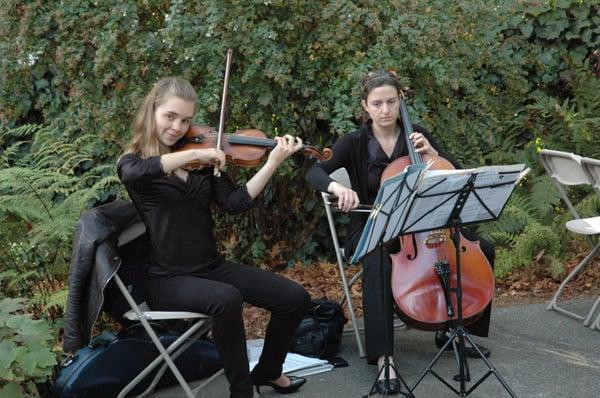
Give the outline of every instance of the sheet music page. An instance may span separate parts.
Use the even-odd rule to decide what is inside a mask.
[[[447,226],[460,194],[465,188],[471,177],[475,176],[473,191],[468,197],[460,214],[461,222],[466,223],[496,219],[504,207],[524,169],[524,164],[493,166],[486,166],[475,169],[441,170],[426,170],[426,164],[411,165],[405,172],[384,180],[359,241],[356,251],[350,261],[354,265],[362,256],[373,251],[380,242],[386,242],[402,234],[438,229]]]
[[[383,201],[383,210],[390,216],[385,229],[385,218],[380,218],[376,227],[385,230],[382,238],[383,242],[387,242],[398,236],[401,231],[402,222],[406,214],[407,207],[410,203],[415,192],[415,188],[423,177],[424,168],[415,165],[408,169],[404,178],[404,182],[403,186],[395,186],[391,188],[384,187],[382,197],[392,199]],[[403,189],[399,196],[397,189]]]
[[[513,190],[516,182],[518,181],[525,166],[524,164],[517,164],[513,165],[488,166],[477,168],[475,172],[477,176],[474,186],[474,191],[467,200],[461,213],[461,221],[464,223],[494,219],[498,218]]]
[[[460,175],[469,174],[475,171],[477,169],[450,169],[446,170],[443,169],[439,170],[430,170],[426,171],[424,177],[429,177],[431,178],[436,177],[453,176]]]
[[[427,165],[423,164],[411,165],[403,172],[387,179],[382,183],[371,212],[363,230],[355,252],[349,262],[353,264],[358,262],[360,258],[374,250],[381,241],[385,242],[395,236],[393,231],[397,231],[404,215],[406,206],[410,203],[410,198]]]
[[[477,196],[473,193],[468,197],[460,214],[461,222],[465,223],[488,220],[497,218],[507,201],[524,167],[523,163],[518,165],[486,166],[475,169],[447,170],[434,170],[426,172],[416,194],[415,202],[410,208],[403,229],[405,233],[437,229],[447,225],[461,190],[466,186],[472,174],[476,175],[474,190]]]
[[[333,369],[333,366],[327,360],[309,357],[294,353],[289,352],[286,355],[283,365],[283,373],[290,373],[302,371],[306,375],[318,373]],[[246,341],[250,370],[252,370],[257,364],[263,349],[264,339],[255,339]]]
[[[420,185],[417,191],[415,201],[410,208],[403,228],[405,233],[413,231],[431,230],[446,226],[449,215],[454,207],[458,193],[467,182],[474,169],[462,169],[460,170],[434,170],[426,172]]]

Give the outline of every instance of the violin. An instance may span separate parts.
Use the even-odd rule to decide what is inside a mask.
[[[400,251],[391,255],[392,265],[391,287],[397,313],[407,324],[421,330],[445,330],[449,322],[456,319],[457,314],[454,310],[458,305],[456,294],[449,294],[457,286],[456,259],[456,251],[449,229],[443,229],[400,236]],[[462,313],[465,326],[477,320],[491,301],[494,290],[494,275],[490,264],[481,250],[478,241],[470,241],[460,235],[459,246],[461,270],[462,302]],[[434,160],[432,169],[455,169],[448,160],[438,156],[421,156],[415,149],[409,136],[413,129],[409,120],[405,103],[401,97],[400,104],[406,143],[409,155],[395,160],[386,167],[381,178],[382,181],[403,171],[408,165]]]
[[[225,153],[227,160],[238,166],[247,167],[254,167],[261,163],[268,150],[274,148],[277,144],[276,140],[267,138],[265,133],[257,129],[242,129],[232,133],[224,133],[221,137],[220,149]],[[192,149],[200,149],[213,148],[217,146],[218,134],[214,127],[195,125],[191,125],[185,136],[180,139],[172,148],[174,152]],[[331,149],[326,148],[322,151],[311,145],[305,144],[303,148],[303,153],[319,160],[327,160],[331,158],[332,154]],[[183,167],[188,170],[204,167],[199,162],[190,162]]]
[[[268,149],[275,147],[277,144],[276,140],[267,138],[265,133],[256,129],[249,129],[239,130],[231,134],[224,133],[225,117],[225,111],[227,100],[227,92],[233,53],[233,49],[228,49],[227,54],[219,123],[219,128],[217,132],[214,127],[191,125],[185,135],[171,147],[173,152],[195,149],[219,148],[226,154],[226,159],[240,166],[253,167],[259,164],[265,156]],[[321,160],[331,159],[332,151],[326,147],[322,152],[310,145],[304,145],[303,153]],[[198,161],[188,163],[181,168],[192,170],[205,167]],[[219,169],[215,165],[214,170],[215,177],[219,175]]]

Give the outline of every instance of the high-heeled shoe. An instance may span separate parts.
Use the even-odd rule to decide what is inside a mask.
[[[435,337],[435,343],[438,348],[442,348],[444,344],[448,341],[449,337],[445,332],[441,332],[437,331]],[[474,358],[480,358],[480,355],[474,347],[465,345],[465,352],[467,357]],[[477,346],[485,358],[489,358],[492,352],[487,348],[477,343]],[[446,346],[445,351],[452,351],[453,349],[452,343]]]
[[[305,384],[306,380],[305,378],[292,376],[287,376],[290,381],[289,385],[284,387],[277,384],[271,381],[267,380],[257,380],[253,377],[253,384],[255,385],[257,393],[260,393],[260,386],[266,386],[271,387],[277,392],[281,394],[289,394],[294,392],[298,390],[301,386]]]
[[[383,379],[378,380],[375,387],[377,394],[386,396],[389,395],[395,395],[401,392],[401,384],[399,378],[390,378],[388,383]]]

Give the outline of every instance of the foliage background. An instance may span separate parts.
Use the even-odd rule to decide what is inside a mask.
[[[498,246],[497,276],[536,263],[557,277],[564,272],[561,261],[584,250],[588,243],[565,234],[562,224],[569,216],[537,159],[540,147],[569,151],[600,159],[600,86],[599,77],[600,6],[598,0],[462,0],[454,1],[378,0],[166,1],[46,1],[0,0],[0,178],[0,275],[6,295],[27,297],[30,312],[52,319],[58,332],[66,294],[65,287],[74,225],[84,209],[126,195],[115,176],[114,164],[129,136],[131,117],[154,81],[165,75],[179,75],[189,79],[198,90],[200,106],[195,123],[217,125],[226,50],[233,47],[234,55],[226,122],[227,131],[250,127],[264,130],[268,135],[294,133],[320,147],[330,146],[337,138],[356,127],[359,108],[358,84],[364,73],[375,68],[394,68],[414,93],[409,103],[412,119],[430,129],[442,143],[466,168],[490,164],[526,163],[532,170],[497,223],[482,224],[479,232]],[[313,161],[299,156],[285,164],[264,193],[257,208],[242,217],[218,216],[218,234],[224,252],[233,259],[263,267],[286,265],[298,260],[306,264],[330,257],[329,236],[317,194],[303,182],[303,174]],[[597,214],[600,206],[591,191],[583,187],[572,192],[583,215]],[[253,170],[230,169],[235,178],[243,181]]]

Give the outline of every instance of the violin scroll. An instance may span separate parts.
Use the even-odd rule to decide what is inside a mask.
[[[321,151],[312,145],[306,144],[303,149],[304,154],[322,161],[326,161],[330,159],[332,156],[332,150],[329,148],[325,148]]]

